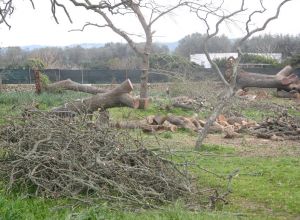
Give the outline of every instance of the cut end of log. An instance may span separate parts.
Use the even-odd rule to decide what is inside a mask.
[[[289,76],[282,79],[281,81],[283,85],[288,85],[296,81],[297,79],[298,81],[298,77],[294,74],[293,74],[289,75]]]
[[[129,86],[131,89],[132,91],[133,89],[133,85],[131,81],[130,80],[130,79],[125,80],[128,82]]]
[[[140,103],[139,99],[135,98],[134,100],[133,98],[132,104],[132,108],[137,109],[139,108],[139,103]]]

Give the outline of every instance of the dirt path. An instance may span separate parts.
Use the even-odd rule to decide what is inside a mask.
[[[221,145],[234,147],[240,156],[259,157],[267,157],[290,156],[300,156],[300,141],[292,141],[288,140],[282,141],[275,141],[267,139],[262,139],[251,136],[245,136],[241,138],[229,139],[223,138],[223,135],[218,134],[214,134],[208,136],[205,141],[205,143]]]

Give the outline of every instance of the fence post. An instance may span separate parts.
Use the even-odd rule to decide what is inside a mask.
[[[31,81],[31,70],[29,66],[28,70],[29,80],[29,84],[33,83]]]

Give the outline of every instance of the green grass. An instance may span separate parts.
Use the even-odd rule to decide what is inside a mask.
[[[67,101],[74,100],[80,98],[86,97],[88,95],[84,93],[76,92],[65,91],[61,93],[55,93],[51,94],[45,93],[38,95],[33,92],[18,92],[0,93],[0,124],[7,122],[7,116],[20,116],[24,109],[29,107],[30,109],[35,107],[41,110],[47,110],[53,107],[61,105]]]
[[[272,116],[276,115],[272,112],[267,110],[260,110],[252,108],[250,109],[245,109],[241,110],[242,115],[249,119],[253,120],[258,121],[258,122],[263,120],[263,119],[268,116]]]
[[[234,213],[224,213],[212,211],[212,212],[205,211],[201,212],[196,212],[188,211],[179,204],[175,204],[162,210],[141,210],[137,212],[129,212],[111,209],[105,204],[101,204],[90,207],[84,206],[67,206],[64,201],[54,200],[56,201],[40,199],[23,199],[19,198],[15,199],[8,199],[0,196],[0,219],[7,220],[14,220],[12,219],[21,220],[30,220],[35,219],[39,220],[50,219],[80,219],[93,220],[100,219],[107,220],[105,219],[122,220],[137,220],[141,219],[150,220],[154,219],[167,220],[185,219],[189,220],[200,219],[237,219]]]
[[[239,169],[239,174],[234,178],[232,187],[233,191],[231,198],[231,204],[223,207],[223,210],[229,212],[238,210],[249,215],[259,215],[266,218],[270,214],[275,218],[283,217],[292,218],[300,215],[300,159],[298,158],[290,158],[286,157],[280,158],[260,158],[222,157],[215,156],[217,157],[203,157],[198,160],[199,165],[207,168],[213,172],[220,174],[232,172],[234,170]],[[210,175],[203,173],[199,183],[204,185],[211,184],[211,186],[221,187],[223,182],[218,181]]]
[[[297,116],[300,117],[300,111],[296,109],[292,108],[289,108],[288,111],[289,114],[293,116]]]

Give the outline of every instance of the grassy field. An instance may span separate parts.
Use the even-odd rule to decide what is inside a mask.
[[[194,165],[188,169],[197,176],[197,180],[200,186],[217,188],[224,192],[228,187],[228,176],[238,170],[234,176],[230,188],[232,192],[228,197],[228,204],[219,204],[215,210],[192,211],[186,208],[180,201],[158,210],[140,210],[136,212],[124,211],[113,209],[105,203],[89,206],[71,203],[67,200],[59,199],[38,198],[34,197],[29,198],[21,193],[10,195],[5,194],[3,182],[0,182],[0,219],[140,219],[247,219],[300,219],[300,144],[294,141],[282,141],[258,140],[247,135],[235,140],[224,140],[221,134],[214,134],[209,136],[200,152],[194,152],[193,148],[196,138],[196,133],[180,130],[174,133],[166,132],[155,135],[140,134],[137,130],[137,135],[142,135],[145,145],[151,148],[164,148],[174,150],[173,158],[178,161],[184,160],[193,161]],[[68,92],[50,95],[44,94],[38,96],[30,92],[20,93],[13,92],[9,93],[0,93],[0,124],[8,123],[10,117],[19,115],[27,105],[36,106],[42,111],[61,104],[67,100],[85,97],[87,94]],[[260,120],[265,116],[271,116],[276,114],[276,110],[259,108],[267,104],[271,106],[286,105],[289,113],[295,117],[299,117],[299,111],[293,107],[293,103],[289,101],[285,103],[278,99],[275,98],[259,101],[253,105],[241,105],[240,103],[233,105],[231,109],[225,111],[237,112],[251,119]],[[195,112],[176,109],[170,111],[160,110],[154,102],[147,111],[125,108],[110,109],[110,113],[113,120],[120,119],[135,119],[158,113],[163,114],[171,113],[181,115],[191,115]],[[201,116],[207,115],[210,108],[197,112]]]

